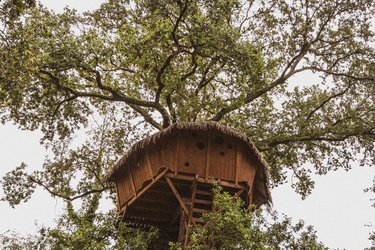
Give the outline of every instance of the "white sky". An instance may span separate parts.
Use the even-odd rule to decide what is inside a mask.
[[[318,234],[319,240],[329,247],[352,250],[362,249],[370,245],[368,238],[370,232],[375,230],[375,209],[371,207],[370,196],[362,190],[371,185],[375,174],[374,169],[353,166],[353,170],[346,172],[342,170],[331,172],[324,176],[315,177],[316,187],[311,195],[304,201],[287,185],[271,190],[274,202],[274,207],[279,213],[284,213],[296,221],[303,219],[308,224],[313,225]],[[60,200],[51,198],[43,191],[39,189],[30,201],[12,209],[4,202],[0,202],[0,233],[10,230],[14,230],[23,234],[34,233],[38,227],[34,225],[53,225],[53,221],[60,213],[62,204]],[[38,143],[42,133],[36,132],[21,131],[15,126],[9,124],[0,126],[0,177],[17,166],[24,160],[33,170],[40,167],[46,153],[44,148]],[[67,5],[81,11],[97,8],[103,0],[82,0],[78,1],[70,0],[42,0],[44,5],[59,12]],[[1,188],[0,196],[4,195]]]

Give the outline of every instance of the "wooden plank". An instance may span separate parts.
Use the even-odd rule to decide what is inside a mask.
[[[240,197],[240,195],[245,191],[242,189],[237,192],[236,193],[234,196],[236,198]]]
[[[119,193],[118,187],[118,183],[116,180],[115,185],[116,192],[117,202],[117,209],[120,210],[121,204]]]
[[[192,220],[196,223],[203,223],[203,219],[201,218],[197,218],[193,217]]]
[[[121,215],[121,221],[123,221],[123,219],[124,219],[127,208],[127,205],[124,206],[119,210],[118,215]]]
[[[151,210],[147,208],[134,208],[128,207],[126,214],[126,216],[131,217],[138,217],[142,218],[146,220],[161,221],[167,222],[168,223],[173,215],[173,212],[171,211],[159,211]]]
[[[196,193],[198,194],[211,196],[212,194],[212,192],[203,190],[197,190]]]
[[[132,207],[154,207],[158,209],[171,210],[177,209],[175,208],[178,207],[176,202],[175,201],[171,202],[163,199],[153,200],[148,199],[144,199],[144,195],[141,197],[136,201],[132,204]]]
[[[209,176],[209,171],[211,163],[211,158],[210,160],[211,154],[211,130],[209,130],[208,133],[207,146],[206,157],[205,174],[205,179],[207,180]]]
[[[241,157],[240,156],[241,152],[240,147],[240,145],[237,141],[236,146],[236,154],[235,171],[235,184],[238,184],[238,176],[240,164]]]
[[[195,203],[199,204],[208,205],[212,205],[212,201],[199,199],[195,199]]]
[[[208,180],[204,180],[206,179],[202,177],[189,176],[189,175],[180,174],[166,173],[166,176],[172,179],[175,179],[188,181],[192,181],[196,178],[198,182],[203,183],[212,184],[216,182],[218,182],[219,185],[226,187],[234,188],[239,189],[246,189],[246,186],[239,184],[236,185],[235,183],[227,181],[223,181],[218,179],[209,178]]]
[[[235,141],[232,137],[224,135],[218,132],[214,132],[211,136],[210,141],[211,141],[210,152],[210,160],[211,162],[209,172],[209,176],[210,176],[224,180],[228,180],[235,181],[235,166],[236,158],[235,145]]]
[[[151,182],[140,190],[135,196],[126,203],[128,206],[134,202],[145,192],[157,182],[160,178],[164,176],[168,169],[163,170],[165,171],[160,172],[157,176],[153,178]]]
[[[238,175],[238,182],[245,181],[250,185],[251,185],[254,179],[256,173],[257,165],[257,160],[254,155],[252,151],[251,153],[244,145],[242,145],[240,150],[238,153],[238,157],[240,158],[239,162]]]
[[[251,183],[249,183],[249,188],[247,193],[248,201],[248,208],[249,210],[252,204],[253,206],[253,199],[254,191],[253,193],[255,183],[254,181]]]
[[[205,175],[206,156],[207,146],[207,134],[202,131],[180,131],[178,145],[179,143],[179,151],[177,152],[178,156],[177,167],[177,172],[189,173],[201,176]]]
[[[152,167],[150,160],[149,154],[147,150],[145,150],[145,159],[146,157],[145,161],[146,160],[145,164],[146,164],[147,173],[152,176],[153,176],[157,173],[154,174],[153,172]]]
[[[177,199],[180,204],[181,208],[182,208],[186,215],[187,216],[189,216],[189,211],[183,201],[177,190],[173,184],[170,178],[169,177],[165,177],[166,180],[169,186]]]
[[[120,204],[120,208],[124,206],[136,193],[132,180],[129,167],[126,166],[123,170],[124,172],[118,177],[118,181],[115,182],[118,184],[118,194],[120,198],[121,203]]]
[[[180,135],[179,130],[176,134],[175,141],[175,156],[173,164],[173,170],[175,174],[177,173],[178,169],[179,156],[180,148],[180,142],[179,144],[180,139]]]
[[[193,215],[192,209],[194,208],[195,204],[195,200],[197,188],[197,177],[199,176],[196,176],[195,180],[193,182],[192,188],[191,203],[189,217],[188,225],[189,227],[192,222],[194,226],[197,226],[195,222],[191,220]]]
[[[138,191],[142,188],[146,181],[147,181],[151,180],[154,175],[151,168],[150,164],[147,158],[147,152],[143,150],[143,154],[138,156],[130,166],[131,166],[131,172],[136,191]]]
[[[193,212],[202,213],[206,213],[212,211],[210,210],[197,208],[193,208]]]

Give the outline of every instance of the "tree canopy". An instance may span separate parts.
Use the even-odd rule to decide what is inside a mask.
[[[4,200],[13,206],[29,199],[36,187],[42,187],[52,195],[62,198],[69,204],[74,200],[81,199],[86,210],[95,205],[100,197],[113,197],[113,191],[103,179],[115,162],[133,142],[153,131],[163,129],[176,122],[209,120],[218,121],[249,136],[264,155],[270,166],[271,184],[276,186],[286,182],[287,172],[292,172],[296,180],[292,185],[303,198],[313,190],[312,173],[322,174],[341,168],[350,169],[353,163],[363,166],[372,166],[375,162],[375,65],[373,17],[375,13],[375,3],[371,0],[348,0],[344,1],[300,0],[243,1],[235,0],[160,0],[109,0],[94,11],[81,13],[69,8],[58,14],[34,1],[8,0],[0,3],[0,118],[2,122],[13,122],[22,129],[43,131],[41,142],[52,152],[38,171],[30,172],[24,163],[3,177]],[[72,146],[76,135],[86,133],[85,141],[77,146]]]

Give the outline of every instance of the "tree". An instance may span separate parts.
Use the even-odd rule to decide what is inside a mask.
[[[98,10],[81,14],[69,8],[61,14],[57,14],[32,1],[9,0],[2,3],[0,10],[0,21],[3,28],[0,34],[0,116],[2,122],[14,122],[22,129],[34,130],[40,129],[44,135],[41,142],[53,152],[39,171],[29,173],[25,163],[3,177],[4,200],[13,206],[30,198],[36,187],[42,187],[52,195],[63,198],[69,207],[70,201],[81,200],[85,205],[97,202],[95,197],[113,196],[113,192],[103,178],[114,163],[131,143],[155,130],[159,130],[177,122],[209,120],[216,121],[243,132],[253,140],[271,166],[270,176],[273,187],[285,183],[287,171],[291,171],[298,180],[291,184],[303,198],[315,187],[310,173],[324,174],[339,168],[350,169],[353,162],[363,165],[372,165],[375,161],[374,141],[375,137],[375,72],[372,24],[375,8],[373,0],[323,1],[318,0],[302,1],[292,0],[252,1],[220,0],[210,1],[166,0],[158,1],[144,0],[140,1],[108,0]],[[312,82],[296,81],[296,76],[308,72],[318,78]],[[86,141],[77,147],[73,147],[74,136],[87,132]],[[309,162],[314,168],[306,167]]]

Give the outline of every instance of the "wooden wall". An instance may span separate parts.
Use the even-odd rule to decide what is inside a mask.
[[[157,141],[154,145],[148,146],[138,152],[138,155],[132,159],[128,165],[122,168],[121,173],[117,178],[116,183],[116,187],[118,195],[119,209],[140,190],[148,183],[163,169],[167,168],[175,172],[192,174],[207,178],[212,177],[218,179],[235,182],[246,182],[252,188],[257,168],[259,164],[256,159],[253,152],[241,141],[239,141],[234,138],[220,133],[216,131],[209,132],[199,131],[180,131],[163,137]]]

